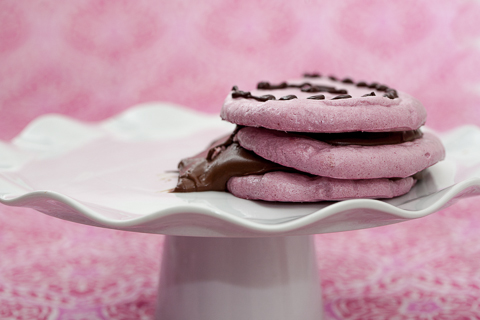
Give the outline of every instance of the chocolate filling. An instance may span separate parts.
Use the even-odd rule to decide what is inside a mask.
[[[262,158],[251,152],[241,147],[237,142],[233,142],[233,133],[226,141],[218,145],[191,158],[183,159],[179,164],[180,174],[177,185],[173,192],[223,191],[227,190],[226,186],[227,182],[231,177],[258,174],[262,174],[273,171],[283,171],[300,172],[294,169],[285,167]]]
[[[390,132],[355,132],[333,133],[291,133],[299,136],[305,136],[334,145],[355,145],[368,146],[385,145],[398,144],[415,140],[422,137],[423,133],[419,128],[418,130]]]
[[[237,128],[230,136],[224,137],[214,142],[210,148],[193,157],[181,160],[178,166],[180,173],[177,185],[173,192],[225,191],[228,180],[233,177],[257,174],[262,174],[274,171],[280,171],[295,172],[305,174],[309,174],[297,170],[280,165],[260,157],[254,153],[243,148],[234,140],[234,136],[242,127],[237,125]],[[392,132],[358,132],[336,133],[290,133],[299,136],[305,136],[335,145],[360,145],[369,146],[389,144],[396,144],[414,140],[418,138],[422,137],[423,133],[419,129],[414,131]]]

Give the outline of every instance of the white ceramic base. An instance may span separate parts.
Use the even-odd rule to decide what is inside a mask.
[[[174,236],[167,236],[163,254],[156,319],[167,320],[288,320],[298,319],[307,320],[322,320],[321,292],[313,240],[313,236],[273,237],[269,238],[209,238]]]

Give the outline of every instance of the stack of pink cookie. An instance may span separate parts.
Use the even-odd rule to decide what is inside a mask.
[[[207,176],[217,176],[206,172],[218,166],[215,161],[229,161],[231,152],[239,149],[266,166],[252,172],[240,170],[224,179],[228,191],[241,198],[273,201],[306,202],[360,198],[390,198],[407,193],[416,182],[415,174],[443,159],[445,152],[440,139],[429,133],[422,133],[419,129],[426,121],[426,111],[419,101],[408,95],[377,83],[355,82],[350,79],[339,80],[333,77],[322,77],[317,74],[307,74],[303,79],[275,84],[260,81],[255,91],[241,91],[235,86],[224,103],[221,113],[222,118],[238,125],[236,132],[226,141],[212,147],[208,157],[197,156],[180,166],[180,179],[176,191],[187,191],[180,186],[182,179],[190,184],[202,184],[202,179],[198,174],[202,169]],[[203,169],[195,168],[192,163],[199,164],[203,160]],[[197,171],[197,178],[192,179],[193,171]],[[196,188],[190,191],[210,190]]]

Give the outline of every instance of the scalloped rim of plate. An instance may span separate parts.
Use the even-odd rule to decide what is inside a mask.
[[[119,229],[124,229],[140,225],[180,213],[194,213],[209,216],[233,224],[247,228],[251,230],[260,231],[268,233],[275,233],[286,232],[304,227],[338,213],[354,209],[369,209],[393,215],[399,218],[409,220],[423,217],[437,211],[463,191],[471,187],[480,187],[480,178],[471,178],[453,186],[439,199],[433,204],[423,210],[413,211],[404,210],[384,202],[378,200],[368,199],[356,199],[337,202],[325,208],[299,218],[289,221],[273,225],[266,225],[231,215],[226,212],[222,215],[197,205],[189,205],[179,206],[162,210],[137,218],[126,220],[114,220],[106,219],[95,211],[91,209],[79,202],[67,196],[51,191],[36,191],[14,198],[6,200],[0,199],[1,203],[12,206],[20,206],[27,201],[32,199],[49,200],[55,200],[60,202],[83,214],[85,217],[104,226]]]

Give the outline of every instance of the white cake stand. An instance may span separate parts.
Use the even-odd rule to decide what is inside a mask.
[[[452,204],[456,199],[480,194],[480,129],[466,125],[442,136],[447,149],[448,159],[425,171],[425,177],[407,195],[386,201],[368,200],[352,200],[333,203],[285,204],[243,200],[221,192],[174,194],[168,192],[176,183],[175,166],[180,159],[201,150],[221,134],[231,131],[233,127],[215,117],[203,115],[174,106],[163,104],[150,104],[136,107],[107,121],[94,124],[82,123],[59,115],[50,115],[38,118],[10,143],[0,143],[0,202],[7,205],[33,208],[48,215],[79,223],[106,228],[167,235],[163,255],[156,318],[164,320],[261,320],[322,319],[322,302],[312,234],[368,228],[390,224],[425,216]]]

